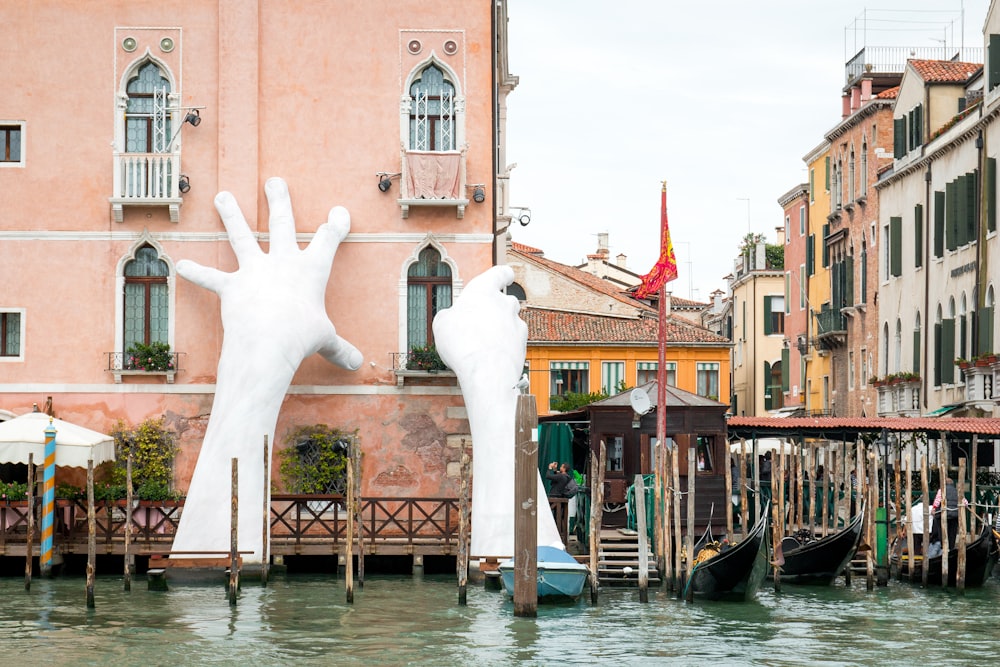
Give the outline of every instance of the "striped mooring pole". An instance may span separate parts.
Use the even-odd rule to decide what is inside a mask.
[[[56,452],[56,430],[51,421],[45,431],[45,454],[43,480],[40,569],[43,576],[51,575],[53,560],[54,489],[54,477]]]

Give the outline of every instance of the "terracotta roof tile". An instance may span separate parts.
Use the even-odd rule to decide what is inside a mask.
[[[876,432],[882,429],[901,432],[940,431],[1000,436],[1000,418],[934,418],[928,417],[906,418],[899,417],[879,418],[801,417],[780,418],[770,417],[733,417],[728,420],[729,430],[744,432],[753,429],[770,432],[787,431],[789,435],[797,431],[815,432],[828,429],[831,437],[837,437],[837,431],[857,431]]]
[[[541,250],[512,240],[512,249],[517,252],[522,254],[543,256],[544,252]]]
[[[658,323],[656,318],[628,318],[578,313],[530,307],[522,308],[521,316],[528,325],[528,341],[538,343],[636,343],[656,345],[658,340]],[[694,344],[728,346],[732,344],[727,339],[681,318],[667,317],[667,344]]]
[[[982,64],[947,61],[910,59],[909,62],[917,73],[927,83],[964,83],[982,68]]]
[[[900,86],[896,86],[885,90],[878,94],[876,97],[882,99],[894,99],[898,97],[900,90]]]

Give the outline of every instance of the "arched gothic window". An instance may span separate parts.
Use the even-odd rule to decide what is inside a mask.
[[[432,321],[436,313],[451,306],[452,298],[452,276],[450,267],[442,260],[440,252],[429,245],[421,251],[417,262],[408,267],[407,276],[407,336],[408,348],[433,344]]]
[[[411,102],[410,109],[410,149],[421,151],[450,151],[456,148],[455,86],[446,79],[442,70],[431,63],[420,74],[410,87]]]
[[[147,62],[138,69],[136,76],[129,80],[126,88],[127,102],[125,113],[125,151],[131,153],[162,153],[168,150],[171,137],[170,115],[167,111],[170,83],[155,63]]]
[[[124,265],[124,352],[135,343],[149,344],[153,342],[168,342],[169,320],[168,266],[159,256],[155,248],[149,245],[144,245],[136,251],[135,258]]]

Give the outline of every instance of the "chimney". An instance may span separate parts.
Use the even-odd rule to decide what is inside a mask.
[[[711,295],[713,304],[713,311],[717,313],[722,311],[723,305],[723,298],[725,293],[723,291],[716,289],[718,290],[713,291]]]
[[[664,291],[665,298],[664,309],[664,315],[669,317],[671,310],[671,300],[672,292],[668,291]]]
[[[609,232],[600,232],[598,235],[598,243],[597,254],[601,255],[606,258],[609,254]]]
[[[620,268],[627,269],[626,262],[627,256],[623,253],[619,253],[616,257],[616,265]]]
[[[872,99],[872,88],[873,82],[871,78],[866,78],[861,81],[861,102],[866,102]]]
[[[849,95],[845,93],[842,97],[842,118],[846,118],[849,117],[851,112],[850,109],[851,100]]]
[[[755,257],[754,268],[762,270],[766,268],[766,251],[765,242],[762,241],[754,247]]]
[[[851,90],[851,113],[857,111],[860,107],[861,95],[861,91],[859,87],[855,86]]]
[[[784,226],[777,226],[776,231],[777,245],[784,245],[786,241],[785,236],[785,230]]]

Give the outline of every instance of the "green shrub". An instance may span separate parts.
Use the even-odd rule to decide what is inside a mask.
[[[19,501],[27,499],[28,486],[26,482],[0,482],[0,501]]]
[[[116,458],[106,481],[109,486],[125,497],[126,471],[128,456],[132,455],[132,481],[136,496],[141,499],[162,500],[178,497],[171,490],[173,479],[173,470],[172,465],[177,452],[173,434],[164,427],[164,418],[146,420],[137,426],[130,428],[122,421],[118,422],[112,432],[115,440]]]
[[[289,493],[312,494],[329,494],[344,493],[346,489],[346,473],[348,462],[348,448],[355,434],[330,427],[324,424],[296,428],[285,437],[286,448],[279,452],[279,471],[285,488]]]
[[[125,369],[149,371],[166,371],[175,369],[174,357],[167,343],[159,342],[154,342],[148,345],[136,342],[127,349],[124,365]]]
[[[440,357],[434,344],[422,346],[412,346],[407,356],[406,369],[409,370],[432,371],[439,370],[446,370],[447,366]]]

